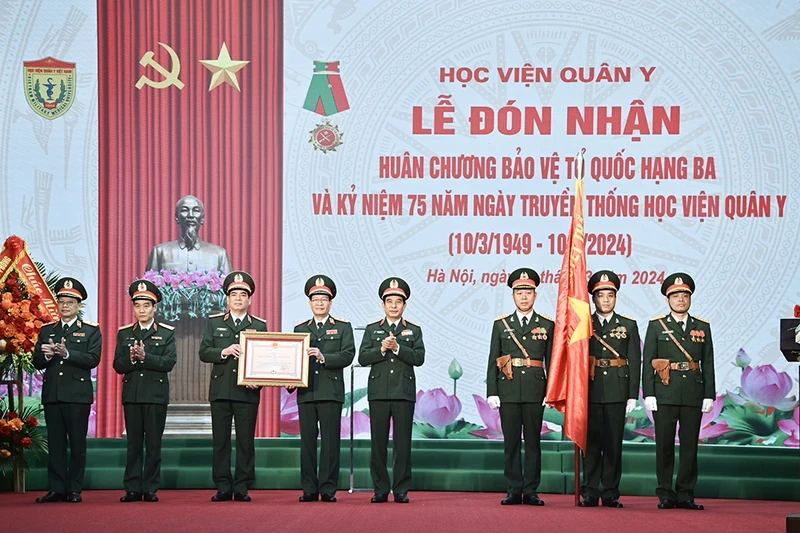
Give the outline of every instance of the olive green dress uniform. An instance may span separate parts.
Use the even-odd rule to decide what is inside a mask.
[[[238,359],[232,356],[224,357],[221,353],[226,347],[239,343],[239,334],[246,331],[268,331],[266,320],[247,314],[238,326],[229,312],[209,316],[199,352],[201,361],[213,364],[209,388],[209,401],[211,406],[213,453],[212,477],[218,492],[229,494],[245,492],[255,483],[255,437],[256,421],[260,399],[260,390],[237,385]],[[251,277],[240,271],[229,273],[223,286],[226,294],[233,290],[244,289],[253,294],[254,284]],[[234,419],[236,430],[236,461],[235,474],[231,477],[231,424]],[[251,289],[235,286],[233,281],[237,274],[243,274]]]
[[[622,468],[622,445],[625,421],[625,411],[627,400],[638,399],[641,367],[641,345],[637,322],[631,318],[613,312],[604,325],[596,312],[592,315],[593,331],[623,359],[627,360],[627,366],[613,367],[596,366],[594,380],[589,382],[589,403],[586,453],[584,459],[584,476],[581,492],[584,498],[618,499],[620,495],[619,486]],[[601,290],[619,290],[619,277],[611,271],[597,271],[589,281],[589,293]],[[612,353],[598,340],[592,336],[589,341],[589,355],[599,360],[615,360],[616,356]]]
[[[492,330],[487,375],[487,396],[499,396],[501,425],[504,437],[504,473],[508,483],[507,494],[514,497],[521,495],[536,497],[541,478],[541,451],[540,440],[544,409],[543,404],[547,386],[547,370],[552,350],[554,323],[552,319],[532,310],[528,325],[523,326],[516,311],[495,320]],[[525,356],[512,338],[512,333],[525,349],[530,359],[541,361],[544,367],[512,367],[513,379],[509,380],[497,365],[498,356],[508,355],[517,360],[524,360]],[[535,288],[540,280],[538,274],[530,269],[518,269],[509,276],[508,285],[513,288]],[[525,464],[523,469],[521,457],[522,437],[523,431],[525,443]]]
[[[49,491],[64,496],[68,494],[81,492],[85,470],[87,450],[86,444],[91,406],[94,397],[90,371],[100,364],[102,341],[101,330],[97,324],[76,319],[68,328],[60,321],[44,325],[41,330],[34,350],[33,365],[38,370],[44,370],[42,393],[46,422],[48,449],[48,481]],[[75,278],[62,278],[56,284],[56,297],[68,296],[81,301],[87,298],[85,287]],[[52,341],[57,344],[64,339],[68,354],[67,359],[55,356],[47,360],[41,346]],[[71,452],[67,457],[67,441]]]
[[[339,481],[341,417],[344,400],[344,376],[343,369],[351,364],[355,355],[354,334],[349,322],[329,316],[320,328],[313,318],[296,325],[293,332],[310,334],[310,346],[318,348],[323,355],[325,362],[321,363],[314,357],[310,357],[309,378],[308,388],[296,388],[301,441],[301,486],[304,494],[335,496]],[[330,278],[321,275],[312,277],[306,285],[305,293],[309,298],[316,294],[324,294],[333,299],[336,294],[336,286]],[[319,474],[317,474],[317,439],[320,435],[320,449]]]
[[[424,364],[425,349],[421,327],[402,318],[397,322],[394,332],[399,348],[397,355],[391,352],[381,353],[381,342],[390,335],[391,329],[387,319],[383,318],[366,326],[359,350],[358,361],[360,365],[371,367],[368,379],[368,395],[371,430],[371,461],[370,466],[375,495],[385,497],[391,489],[396,498],[406,495],[411,486],[412,477],[411,456],[411,445],[414,411],[416,399],[416,380],[414,367]],[[410,296],[410,289],[405,281],[399,278],[389,278],[382,283],[378,294],[382,298],[393,295],[399,295],[406,299]],[[393,481],[390,485],[387,464],[390,421],[393,421],[393,442],[394,448]]]
[[[656,492],[662,501],[677,503],[693,502],[695,485],[698,477],[697,454],[702,413],[701,408],[704,399],[715,399],[715,385],[713,343],[709,322],[687,314],[685,332],[670,313],[653,319],[649,323],[645,338],[642,383],[644,397],[655,396],[659,409],[654,412],[656,449],[656,462],[658,485]],[[675,338],[696,363],[700,363],[700,370],[671,369],[669,385],[664,385],[652,366],[653,359],[668,359],[675,364],[690,362],[666,332],[671,331]],[[668,276],[662,286],[662,293],[666,296],[679,291],[694,292],[694,282],[688,274],[679,273]],[[672,487],[674,467],[674,436],[679,421],[680,461],[674,491]],[[664,328],[658,320],[664,321]]]
[[[146,331],[142,331],[140,324],[136,322],[118,329],[114,366],[116,372],[123,375],[122,401],[125,419],[127,440],[127,458],[123,486],[127,493],[157,493],[160,484],[162,441],[169,400],[169,381],[168,374],[174,367],[177,361],[177,350],[172,326],[154,322]],[[145,299],[157,304],[161,299],[161,294],[157,287],[147,280],[133,282],[129,290],[132,300]],[[138,340],[144,343],[145,360],[132,362],[129,350]]]

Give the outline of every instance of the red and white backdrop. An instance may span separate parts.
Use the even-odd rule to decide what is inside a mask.
[[[104,355],[98,373],[97,437],[121,436],[124,424],[120,402],[120,379],[112,367],[116,328],[133,320],[126,293],[128,284],[143,275],[148,255],[155,244],[176,239],[175,204],[182,196],[193,195],[205,202],[206,219],[199,238],[226,248],[234,268],[248,271],[257,282],[252,311],[276,327],[280,325],[282,184],[282,1],[235,0],[131,0],[119,2],[98,2],[99,96],[99,248],[101,255],[98,280],[99,305],[98,318],[104,329]],[[257,434],[272,437],[278,433],[277,389],[263,391]],[[224,44],[232,61],[248,61],[243,67],[220,73],[221,83],[212,87],[213,71],[199,61],[225,60]],[[196,352],[179,354],[200,363]],[[152,61],[139,61],[152,53]],[[150,81],[137,84],[143,75]]]

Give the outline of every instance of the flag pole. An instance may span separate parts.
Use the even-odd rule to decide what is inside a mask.
[[[574,506],[579,506],[580,496],[580,449],[577,444],[574,444]]]

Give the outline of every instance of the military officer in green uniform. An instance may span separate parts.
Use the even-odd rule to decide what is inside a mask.
[[[551,357],[554,320],[534,311],[536,291],[540,278],[537,272],[529,268],[520,268],[510,274],[507,283],[512,290],[516,311],[495,320],[492,330],[487,375],[487,401],[491,408],[500,410],[500,418],[504,439],[504,472],[508,483],[507,496],[500,502],[504,505],[526,504],[540,506],[544,505],[537,492],[541,476],[541,450],[540,441],[546,389],[546,371]],[[524,474],[521,458],[521,435],[524,431],[525,461]]]
[[[233,271],[224,279],[223,288],[227,296],[228,312],[209,316],[199,352],[201,361],[213,364],[210,381],[209,394],[212,422],[213,458],[212,477],[218,492],[210,499],[215,502],[235,500],[240,501],[252,501],[248,491],[255,481],[255,437],[256,421],[260,399],[260,388],[256,386],[241,386],[237,384],[238,359],[242,354],[239,338],[239,333],[247,331],[267,331],[266,321],[251,315],[249,309],[255,284],[251,276],[244,271]],[[236,472],[231,476],[231,421],[235,419],[236,435]]]
[[[666,278],[661,287],[671,313],[651,319],[645,337],[642,382],[646,408],[653,412],[655,424],[657,484],[658,509],[679,508],[702,511],[703,506],[694,502],[694,488],[698,477],[697,457],[698,443],[702,414],[712,412],[715,393],[714,357],[711,330],[708,322],[688,314],[696,283],[687,273],[674,273]],[[672,487],[674,465],[674,438],[679,421],[680,461],[674,491]]]
[[[33,363],[36,369],[45,370],[42,391],[42,401],[46,417],[48,452],[48,483],[49,493],[35,500],[39,503],[66,501],[77,503],[82,501],[81,492],[86,462],[86,442],[93,391],[90,371],[100,363],[102,340],[99,325],[77,319],[82,303],[87,297],[86,289],[76,278],[64,277],[57,282],[55,289],[61,320],[42,326],[34,352]],[[70,453],[67,457],[67,441],[69,441]]]
[[[411,443],[416,391],[416,380],[414,368],[424,363],[425,350],[421,328],[403,317],[411,291],[409,286],[402,278],[393,277],[382,281],[377,294],[383,301],[385,317],[367,326],[359,349],[359,365],[371,367],[368,382],[368,395],[371,429],[371,461],[370,466],[374,489],[373,503],[387,503],[390,487],[396,503],[409,503],[408,493],[412,480],[411,457]],[[394,450],[393,483],[390,484],[387,466],[390,421],[393,421],[393,438]]]
[[[160,290],[151,282],[146,280],[137,280],[130,285],[129,292],[136,322],[118,329],[114,366],[116,372],[123,375],[122,403],[124,411],[127,439],[127,459],[123,483],[126,494],[120,498],[120,502],[132,502],[136,501],[157,502],[161,470],[161,450],[169,397],[169,383],[168,374],[174,367],[177,361],[177,350],[172,326],[156,323],[154,319],[158,304],[162,297]]]
[[[305,285],[304,293],[308,296],[313,318],[295,325],[294,333],[308,333],[311,337],[309,352],[310,363],[308,388],[296,388],[301,440],[301,483],[303,494],[298,500],[304,502],[317,501],[320,497],[325,502],[335,502],[339,478],[341,416],[344,399],[344,380],[343,369],[351,364],[355,354],[353,329],[350,323],[331,316],[330,310],[338,289],[332,279],[324,275],[317,275],[310,278]],[[317,441],[319,435],[321,440],[319,476],[317,472]]]
[[[584,476],[581,491],[583,497],[578,506],[595,507],[601,498],[604,507],[621,508],[619,487],[622,465],[621,461],[625,414],[633,411],[638,397],[641,366],[640,338],[636,321],[615,312],[616,298],[620,285],[620,279],[613,271],[602,270],[593,274],[588,283],[588,290],[592,297],[596,311],[592,316],[594,333],[589,342],[590,368],[588,424],[587,446],[584,461]]]

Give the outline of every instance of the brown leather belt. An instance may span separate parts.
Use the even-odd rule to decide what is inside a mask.
[[[627,359],[623,359],[596,359],[595,366],[600,367],[619,367],[628,365]]]
[[[532,367],[543,368],[544,366],[543,361],[534,359],[526,358],[511,358],[511,365],[514,367]]]
[[[701,365],[697,362],[680,362],[676,363],[670,363],[670,369],[680,371],[699,370]]]

